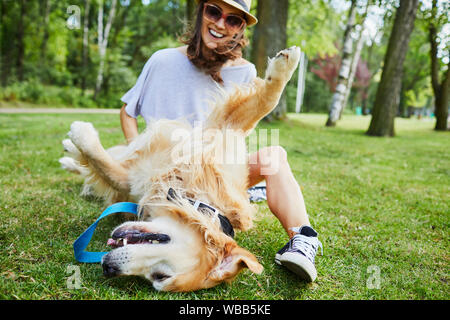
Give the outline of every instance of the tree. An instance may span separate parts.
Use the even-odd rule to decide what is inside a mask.
[[[339,119],[340,113],[343,108],[343,104],[345,97],[346,90],[350,73],[352,59],[353,47],[353,42],[351,34],[355,26],[356,10],[356,0],[352,0],[351,5],[348,16],[346,27],[344,34],[343,51],[341,63],[339,71],[338,82],[331,102],[329,116],[326,123],[326,126],[335,126],[338,119]]]
[[[287,44],[287,30],[288,4],[288,0],[258,0],[257,11],[258,24],[255,27],[252,44],[252,60],[256,67],[259,76],[263,76],[267,66],[267,57],[273,57],[279,51],[285,48]],[[285,117],[287,110],[286,99],[284,94],[278,105],[267,118],[272,119],[281,119]]]
[[[429,27],[430,56],[431,58],[431,82],[435,100],[435,111],[436,121],[435,130],[442,131],[446,131],[447,129],[448,108],[449,104],[450,80],[450,60],[448,63],[447,70],[442,77],[442,82],[439,81],[439,60],[438,56],[437,27],[437,19],[438,21],[437,13],[438,9],[437,4],[437,0],[433,0],[432,9],[432,16],[430,20]]]
[[[397,111],[399,105],[403,65],[407,50],[411,33],[413,29],[419,0],[400,0],[400,5],[396,12],[394,24],[389,40],[387,51],[385,57],[383,70],[380,82],[378,86],[370,124],[367,134],[371,136],[395,136],[394,121]]]
[[[105,62],[105,58],[108,44],[108,40],[116,10],[117,0],[112,0],[112,3],[107,22],[105,28],[103,28],[104,8],[103,10],[103,0],[100,0],[98,18],[98,39],[99,55],[100,59],[97,77],[94,98],[95,99],[100,91],[103,81],[103,75]]]

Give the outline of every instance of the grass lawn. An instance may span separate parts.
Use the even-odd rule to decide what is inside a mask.
[[[61,143],[74,120],[91,121],[98,130],[105,147],[123,142],[118,115],[36,114],[0,114],[0,299],[446,299],[450,298],[449,284],[450,162],[450,134],[433,132],[434,121],[410,119],[396,119],[397,138],[371,138],[363,134],[369,123],[369,117],[346,116],[335,128],[324,128],[325,115],[293,114],[287,123],[260,124],[260,128],[279,129],[280,144],[287,150],[291,167],[302,188],[312,224],[318,232],[324,247],[324,254],[316,257],[318,280],[308,285],[274,263],[274,255],[288,240],[278,220],[272,216],[265,202],[259,205],[258,220],[251,231],[237,234],[237,241],[256,255],[266,270],[259,276],[248,271],[242,272],[231,285],[223,284],[211,289],[190,293],[163,293],[155,291],[150,284],[139,278],[105,279],[100,264],[79,264],[74,260],[72,243],[100,214],[105,207],[99,201],[80,197],[82,178],[61,170],[58,161],[63,154]],[[101,221],[88,250],[107,250],[105,243],[110,231],[121,221],[118,216]],[[69,268],[74,265],[80,267],[81,289],[69,289],[66,283],[73,273]]]

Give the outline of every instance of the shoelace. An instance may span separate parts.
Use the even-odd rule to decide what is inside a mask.
[[[321,248],[321,252],[323,256],[323,247],[321,241],[316,237],[310,237],[300,234],[296,234],[292,239],[291,248],[295,250],[300,250],[310,261],[314,263],[315,257],[319,247]],[[295,228],[291,228],[294,232],[298,232],[299,230]]]

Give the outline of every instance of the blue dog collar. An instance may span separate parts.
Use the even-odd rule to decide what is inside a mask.
[[[134,203],[128,202],[121,202],[112,205],[105,209],[98,219],[84,232],[76,239],[73,245],[74,253],[75,257],[78,262],[87,263],[99,263],[104,255],[109,252],[91,252],[85,251],[93,235],[99,221],[104,218],[112,214],[121,212],[124,213],[131,213],[137,216],[139,211],[137,211],[138,205]]]

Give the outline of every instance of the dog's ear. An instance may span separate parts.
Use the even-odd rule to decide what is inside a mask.
[[[225,250],[225,254],[220,264],[211,272],[210,276],[213,280],[220,281],[230,281],[237,276],[237,275],[241,270],[246,267],[255,273],[259,274],[263,271],[263,267],[258,261],[254,255],[248,251],[238,246],[234,245],[235,246],[226,246]]]

